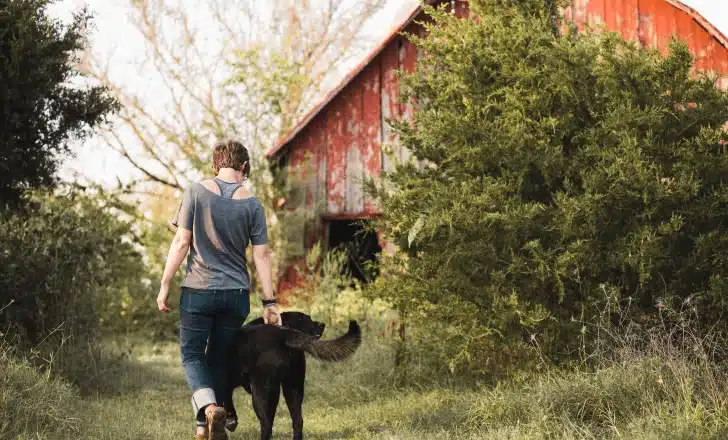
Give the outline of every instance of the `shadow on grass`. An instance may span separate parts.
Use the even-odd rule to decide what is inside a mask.
[[[169,352],[159,355],[145,356],[125,354],[121,355],[110,353],[104,353],[95,360],[95,366],[92,372],[82,381],[77,384],[83,396],[111,397],[126,394],[151,391],[159,392],[178,391],[174,394],[187,391],[182,368],[177,357],[172,357]]]
[[[304,428],[303,434],[305,439],[312,440],[337,440],[353,438],[362,431],[352,428],[348,428],[341,430],[334,430],[326,432],[313,432]],[[239,427],[235,432],[230,435],[230,440],[245,439],[257,439],[260,435],[259,427]],[[272,440],[287,440],[291,438],[292,432],[289,428],[286,430],[274,430]],[[304,425],[305,427],[305,418]]]

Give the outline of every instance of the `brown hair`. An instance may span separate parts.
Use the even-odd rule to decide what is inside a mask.
[[[242,143],[234,140],[216,142],[213,148],[213,167],[216,173],[222,168],[231,168],[242,171],[245,176],[249,176],[250,170],[250,160],[248,151]],[[240,170],[244,163],[246,168]]]

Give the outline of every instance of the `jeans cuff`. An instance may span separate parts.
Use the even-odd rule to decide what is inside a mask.
[[[195,419],[200,422],[198,415],[200,414],[200,410],[211,404],[216,404],[215,394],[212,388],[201,388],[194,392],[192,396],[192,403]]]

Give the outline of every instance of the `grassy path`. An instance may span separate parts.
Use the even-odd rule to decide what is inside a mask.
[[[307,394],[304,406],[305,438],[325,440],[346,439],[452,439],[473,438],[461,428],[469,396],[445,391],[409,392],[400,393],[391,391],[381,394],[367,387],[366,378],[355,374],[356,357],[343,364],[327,365],[309,361],[310,371],[307,380]],[[187,387],[185,383],[176,345],[171,344],[134,358],[115,379],[121,384],[115,396],[91,396],[84,398],[86,410],[94,421],[90,431],[80,433],[80,438],[118,440],[170,440],[175,439],[188,440],[192,438],[191,412]],[[249,396],[240,388],[235,396],[240,418],[240,425],[230,440],[259,438],[258,423],[253,413]],[[289,439],[291,434],[289,413],[281,399],[274,429],[274,439]]]
[[[405,440],[425,439],[448,440],[728,440],[728,377],[722,367],[694,361],[690,358],[645,357],[591,371],[553,371],[536,374],[524,381],[488,388],[471,384],[466,392],[437,387],[424,390],[394,388],[388,375],[393,361],[385,345],[364,344],[352,358],[339,364],[326,364],[310,360],[304,409],[306,439]],[[42,377],[30,364],[0,359],[0,398],[0,413],[12,412],[5,423],[0,422],[0,437],[18,440],[188,440],[192,439],[193,425],[188,393],[179,359],[178,347],[172,343],[159,348],[136,345],[137,356],[117,365],[112,375],[105,374],[107,394],[79,397],[67,383]],[[242,389],[235,396],[241,422],[231,439],[257,439],[259,434],[249,397]],[[275,439],[289,439],[292,434],[286,405],[281,401],[275,426]],[[409,377],[421,383],[430,370],[416,371],[417,366],[410,366]]]
[[[327,364],[310,360],[304,408],[304,433],[306,439],[317,440],[420,440],[424,439],[447,440],[598,440],[720,440],[728,438],[728,409],[723,391],[703,381],[705,370],[693,370],[687,363],[675,364],[650,358],[589,373],[565,373],[541,374],[529,383],[487,389],[475,387],[465,392],[449,389],[399,390],[387,385],[386,370],[391,361],[386,352],[370,343],[344,363]],[[149,440],[191,440],[193,429],[189,399],[176,345],[170,344],[132,359],[113,380],[118,388],[114,396],[90,396],[83,399],[83,417],[89,417],[89,429],[68,439]],[[245,390],[237,390],[235,396],[241,423],[231,440],[258,439],[258,425]],[[290,420],[285,404],[281,401],[274,429],[276,440],[290,439]]]

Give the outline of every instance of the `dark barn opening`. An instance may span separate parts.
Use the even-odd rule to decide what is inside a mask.
[[[348,269],[352,276],[362,282],[367,283],[374,280],[378,274],[378,268],[376,264],[377,257],[382,250],[375,232],[366,230],[360,221],[352,220],[335,220],[328,222],[328,249],[342,249],[346,251],[348,256]]]

